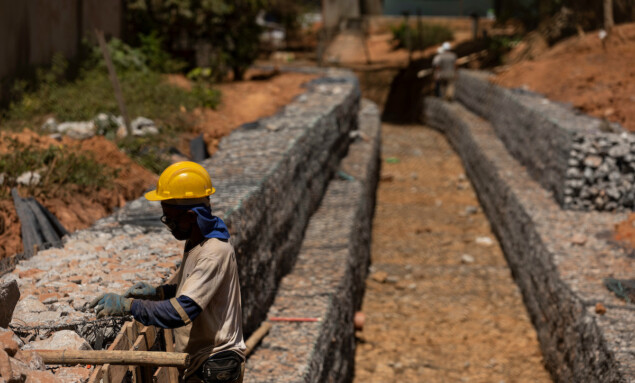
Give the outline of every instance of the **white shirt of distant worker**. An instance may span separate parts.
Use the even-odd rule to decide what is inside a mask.
[[[161,201],[163,213],[161,220],[177,240],[185,240],[183,259],[176,276],[175,284],[164,284],[156,288],[144,282],[138,282],[122,295],[107,293],[92,301],[89,307],[94,307],[98,317],[132,314],[135,319],[145,325],[153,325],[161,328],[174,329],[175,351],[189,353],[190,365],[183,373],[182,380],[189,382],[210,382],[237,383],[243,381],[245,344],[243,340],[241,298],[237,265],[234,249],[229,241],[230,235],[224,222],[218,217],[212,215],[209,197],[215,192],[208,172],[199,164],[187,160],[173,164],[164,170],[159,179],[156,189],[145,194],[146,200]]]
[[[444,42],[438,50],[438,54],[433,57],[432,66],[434,70],[435,90],[435,95],[438,97],[442,97],[450,100],[453,98],[454,86],[454,81],[456,76],[457,62],[457,55],[451,51],[451,44],[448,42]]]

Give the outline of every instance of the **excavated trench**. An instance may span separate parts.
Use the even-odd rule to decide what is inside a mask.
[[[368,101],[361,102],[358,81],[347,71],[326,71],[323,77],[307,85],[307,91],[273,117],[246,125],[222,140],[217,154],[203,162],[215,181],[214,212],[228,223],[240,270],[245,334],[250,335],[267,316],[319,318],[320,322],[276,323],[247,363],[247,382],[323,381],[348,382],[353,374],[355,344],[353,314],[361,305],[369,259],[369,239],[379,165],[380,135],[379,109]],[[596,166],[580,186],[580,176],[571,168],[585,171],[585,159],[593,154],[609,167],[609,173],[628,174],[633,151],[631,136],[603,131],[594,121],[532,95],[518,94],[491,86],[482,76],[462,71],[457,87],[458,104],[426,99],[424,104],[427,123],[445,133],[459,154],[499,240],[538,333],[547,367],[557,381],[631,381],[635,376],[632,327],[635,323],[634,306],[617,298],[602,285],[605,277],[628,279],[633,275],[632,261],[624,249],[608,241],[606,234],[625,214],[585,210],[626,210],[632,207],[628,193],[605,193],[607,200],[589,199],[589,188],[625,188],[617,176],[600,175]],[[71,329],[83,337],[95,348],[105,347],[120,329],[124,319],[96,320],[84,305],[103,291],[122,292],[138,280],[158,285],[175,273],[182,248],[158,222],[160,206],[140,198],[88,229],[66,237],[63,248],[42,250],[2,277],[3,281],[16,280],[22,293],[10,327],[27,342],[50,338],[56,330]],[[596,310],[599,302],[606,310]]]

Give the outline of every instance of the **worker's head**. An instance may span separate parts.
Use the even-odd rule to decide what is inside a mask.
[[[447,41],[443,43],[441,47],[444,52],[446,51],[450,51],[452,47],[451,46],[450,42],[447,42]]]
[[[156,190],[151,191],[145,194],[146,199],[153,201],[161,201],[163,211],[162,222],[166,224],[174,236],[180,240],[188,239],[197,230],[204,230],[205,220],[209,220],[211,216],[209,197],[215,192],[208,172],[199,164],[188,161],[184,161],[173,164],[164,170],[159,178]]]

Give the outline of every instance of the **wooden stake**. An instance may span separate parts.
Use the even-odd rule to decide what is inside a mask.
[[[127,132],[128,138],[132,138],[132,130],[124,101],[123,96],[118,79],[104,36],[103,31],[95,28],[95,33],[101,50],[104,57],[114,91],[116,99],[118,103],[119,109],[122,115]]]
[[[190,359],[187,353],[135,351],[121,351],[101,350],[97,351],[87,350],[33,350],[41,356],[45,364],[65,364],[69,365],[84,364],[101,365],[99,364],[122,365],[159,366],[168,366],[184,368],[188,366]]]
[[[246,342],[246,346],[245,357],[249,355],[260,341],[268,332],[271,329],[272,325],[270,322],[264,322],[249,338]]]

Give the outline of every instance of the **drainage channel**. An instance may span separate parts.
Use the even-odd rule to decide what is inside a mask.
[[[542,358],[536,334],[497,240],[490,227],[458,156],[441,133],[420,125],[399,125],[384,124],[382,128],[382,168],[372,235],[372,265],[362,309],[366,316],[364,330],[358,334],[355,382],[449,382],[472,381],[483,382],[520,381],[547,382],[551,379],[542,364]]]

